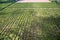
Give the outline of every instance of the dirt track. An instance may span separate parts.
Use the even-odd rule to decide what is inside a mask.
[[[17,1],[20,2],[51,2],[48,0],[19,0],[21,1]]]

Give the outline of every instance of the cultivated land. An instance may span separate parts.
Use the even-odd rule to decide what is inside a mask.
[[[0,3],[0,40],[60,40],[60,4],[52,3]]]

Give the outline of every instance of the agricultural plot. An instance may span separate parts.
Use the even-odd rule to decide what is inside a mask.
[[[1,10],[0,11],[0,40],[60,40],[60,5],[56,6],[57,4],[52,3],[50,4],[51,3],[46,3],[45,5],[45,2],[42,6],[42,3],[27,3],[29,4],[25,3],[14,3],[14,4],[9,6],[5,8],[4,7],[6,6],[2,7],[5,9]]]

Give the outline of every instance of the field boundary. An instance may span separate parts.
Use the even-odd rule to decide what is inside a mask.
[[[14,9],[60,9],[60,8],[11,8]]]

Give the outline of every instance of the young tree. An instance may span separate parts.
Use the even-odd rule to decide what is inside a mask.
[[[57,3],[60,3],[60,0],[57,0]]]
[[[60,0],[49,0],[52,2],[60,3]]]

